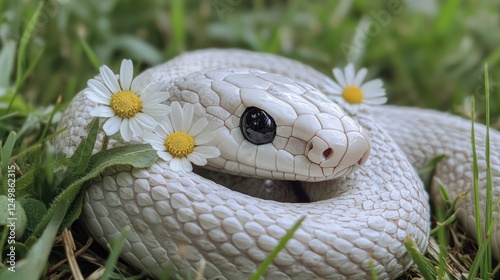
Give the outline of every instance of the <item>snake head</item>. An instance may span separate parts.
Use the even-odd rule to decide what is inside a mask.
[[[309,85],[295,81],[288,77],[252,69],[223,68],[196,72],[176,81],[171,91],[173,99],[183,102],[189,102],[195,105],[196,114],[207,118],[215,128],[216,138],[210,143],[220,148],[221,156],[208,161],[208,168],[239,175],[270,179],[313,181],[327,180],[348,174],[367,161],[370,148],[369,136],[361,126],[351,118],[335,103],[328,99],[317,89]]]

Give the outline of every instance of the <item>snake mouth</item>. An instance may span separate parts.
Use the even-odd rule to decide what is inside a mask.
[[[357,164],[359,166],[364,165],[367,161],[369,157],[370,153],[370,149],[368,149],[362,156],[358,161]]]

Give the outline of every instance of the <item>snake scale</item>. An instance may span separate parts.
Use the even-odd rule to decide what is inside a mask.
[[[403,243],[406,237],[412,237],[421,251],[426,251],[430,230],[429,197],[416,171],[436,155],[446,155],[436,166],[433,185],[442,184],[452,198],[472,188],[472,158],[469,121],[447,114],[423,109],[382,106],[367,107],[353,113],[349,105],[337,104],[329,99],[332,81],[325,75],[302,63],[275,55],[238,50],[202,50],[183,54],[161,65],[148,69],[137,77],[144,85],[162,80],[171,97],[164,103],[175,101],[194,104],[195,117],[206,117],[212,124],[217,135],[213,141],[221,151],[221,157],[208,160],[207,170],[195,169],[196,172],[173,172],[165,161],[159,160],[149,169],[133,169],[127,166],[118,166],[108,169],[92,181],[85,192],[83,219],[93,237],[104,247],[119,236],[125,225],[131,228],[120,256],[135,267],[157,277],[169,266],[174,274],[190,280],[202,266],[205,279],[248,279],[286,233],[301,216],[306,217],[301,226],[268,268],[264,279],[369,279],[371,263],[379,279],[394,279],[403,273],[413,262]],[[55,139],[55,147],[70,157],[86,133],[86,127],[92,118],[88,112],[96,105],[79,93],[74,98],[63,115],[59,128],[68,128]],[[275,139],[272,143],[256,146],[244,140],[238,127],[240,115],[249,106],[262,107],[275,118],[278,126]],[[500,132],[491,130],[491,159],[494,199],[500,194]],[[480,201],[485,202],[485,127],[479,124],[475,126],[480,173]],[[473,197],[469,194],[457,204],[459,219],[473,236],[475,227]],[[498,225],[494,231],[493,248],[495,257],[499,258],[500,232]],[[100,151],[104,135],[100,132],[94,152]],[[121,145],[117,140],[110,140],[109,147]]]

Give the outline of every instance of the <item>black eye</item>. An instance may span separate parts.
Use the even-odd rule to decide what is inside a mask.
[[[263,110],[256,107],[250,107],[245,110],[240,119],[240,128],[243,135],[245,139],[254,144],[258,145],[270,143],[274,140],[276,133],[276,124],[274,120],[268,113]]]

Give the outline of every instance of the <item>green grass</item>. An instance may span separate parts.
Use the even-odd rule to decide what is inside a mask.
[[[105,64],[116,70],[122,58],[132,58],[141,69],[158,64],[187,50],[217,47],[233,47],[276,53],[302,61],[331,76],[331,68],[345,65],[350,58],[360,67],[368,67],[371,77],[378,76],[384,80],[391,104],[406,105],[439,109],[470,117],[496,129],[500,129],[500,96],[499,92],[500,32],[491,29],[500,26],[499,4],[493,1],[437,1],[426,8],[412,0],[396,9],[381,1],[247,1],[234,5],[239,1],[123,0],[56,1],[14,0],[0,0],[0,134],[2,163],[0,193],[6,194],[7,165],[15,164],[18,178],[18,201],[25,206],[28,217],[27,231],[40,234],[49,230],[35,221],[51,224],[51,217],[45,214],[57,212],[51,202],[62,193],[55,186],[70,182],[75,174],[61,174],[52,166],[70,163],[58,159],[48,142],[57,133],[53,125],[75,93],[84,88],[88,79],[96,75],[98,66]],[[455,220],[453,210],[438,210],[435,214],[437,223],[431,234],[437,239],[440,252],[436,258],[428,254],[422,257],[420,272],[409,272],[405,277],[430,273],[441,277],[450,272],[447,265],[456,266],[464,265],[473,277],[488,277],[491,271],[491,230],[494,219],[491,214],[496,202],[489,200],[486,223],[478,226],[478,246],[463,236]],[[87,274],[98,267],[90,259],[103,266],[105,261],[95,255],[100,249],[94,245],[84,255],[89,258],[83,261]],[[35,239],[24,239],[19,245],[20,257],[34,255],[29,253],[36,247]],[[64,257],[60,244],[56,243],[44,271]],[[447,248],[447,234],[467,243],[465,248]],[[137,273],[117,262],[118,273],[128,276]],[[73,229],[79,247],[84,245],[86,238],[78,238],[80,229],[74,225]],[[370,33],[356,31],[361,24],[371,24]],[[57,270],[66,274],[69,268],[64,265]],[[75,169],[80,172],[98,170],[84,169],[81,165]],[[455,205],[442,193],[449,206]],[[487,228],[486,232],[480,231],[481,226]],[[450,261],[454,257],[461,263]],[[491,188],[491,171],[488,183]],[[1,236],[6,236],[5,226]],[[475,105],[471,111],[471,99]]]

